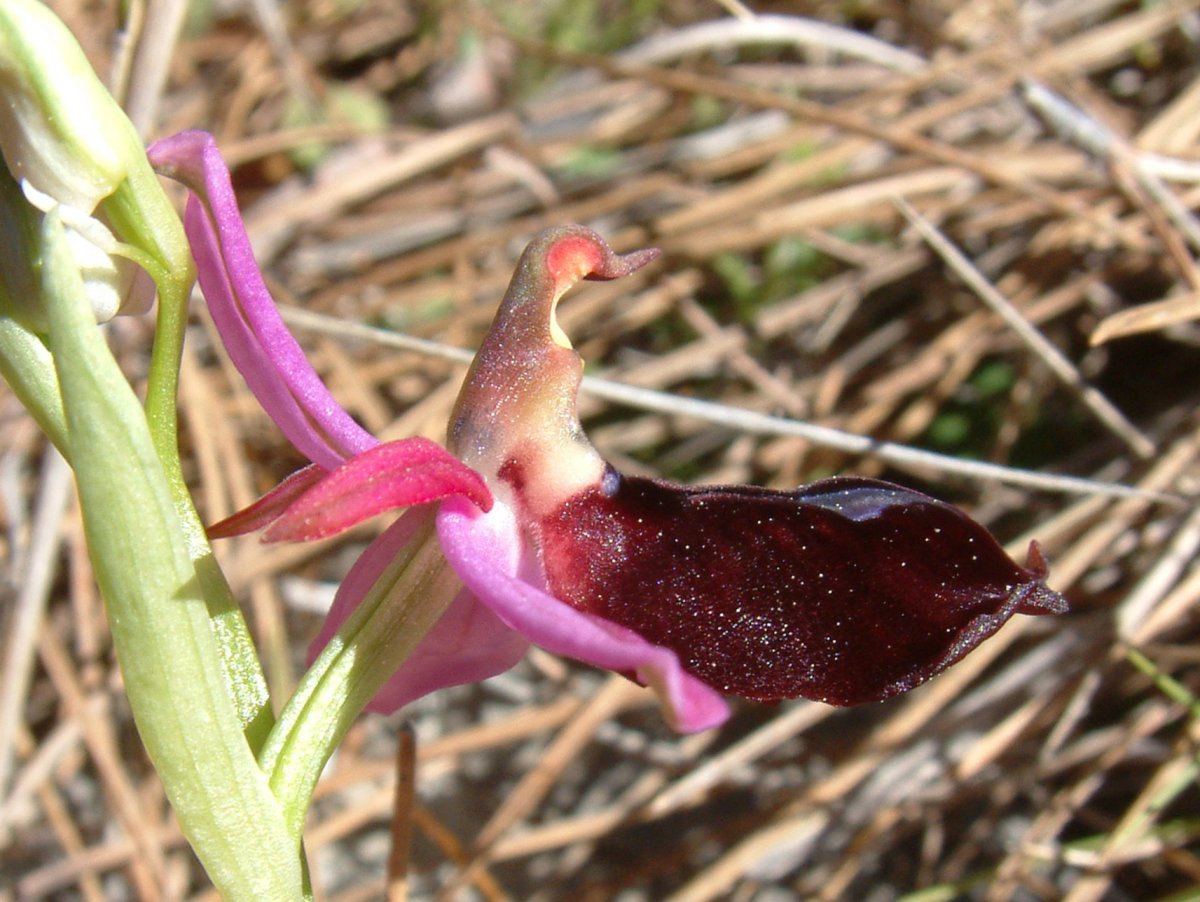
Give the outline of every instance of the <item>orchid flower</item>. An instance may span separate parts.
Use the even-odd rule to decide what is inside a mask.
[[[311,463],[247,509],[209,529],[216,538],[265,528],[265,540],[308,540],[331,535],[389,509],[413,508],[369,546],[344,581],[314,648],[328,643],[399,554],[435,529],[439,550],[461,582],[440,616],[370,706],[387,712],[438,688],[485,678],[513,666],[529,644],[629,676],[658,693],[667,721],[682,732],[707,729],[728,718],[727,694],[766,702],[803,696],[841,706],[882,699],[911,688],[957,661],[1016,614],[1062,613],[1066,602],[1045,585],[1046,567],[1035,544],[1024,568],[1011,560],[988,533],[956,508],[904,487],[864,478],[833,478],[783,493],[749,486],[692,487],[621,475],[591,446],[578,420],[575,401],[584,365],[554,318],[557,301],[581,278],[613,280],[655,259],[655,250],[619,256],[592,230],[571,225],[543,231],[525,250],[494,321],[467,375],[449,424],[448,450],[420,437],[379,444],[335,402],[284,325],[255,264],[224,164],[210,135],[191,131],[160,142],[149,151],[155,166],[192,189],[184,221],[213,319],[237,368],[271,417]]]

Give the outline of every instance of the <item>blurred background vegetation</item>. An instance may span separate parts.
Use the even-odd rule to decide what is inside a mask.
[[[1200,277],[1195,209],[1200,202],[1200,1],[1026,0],[719,3],[714,0],[545,0],[537,2],[54,0],[102,74],[129,103],[148,138],[198,126],[214,132],[229,159],[261,262],[280,304],[307,314],[296,330],[338,398],[376,435],[442,437],[462,364],[387,343],[400,333],[470,350],[484,332],[523,243],[543,226],[577,220],[601,230],[620,251],[656,244],[663,259],[624,281],[580,287],[561,304],[560,320],[596,376],[980,461],[1130,485],[1182,500],[1044,490],[820,446],[804,438],[590,399],[583,406],[591,438],[620,469],[686,480],[790,486],[835,472],[886,476],[964,505],[1019,555],[1037,537],[1074,611],[1061,619],[1017,619],[970,658],[909,696],[846,712],[808,703],[740,707],[722,731],[682,739],[666,730],[643,691],[537,652],[509,675],[427,699],[392,718],[363,717],[326,775],[307,837],[320,899],[605,900],[1176,900],[1200,898],[1197,511]],[[0,787],[0,899],[209,899],[131,726],[71,501],[50,505],[43,439],[0,385],[0,605],[44,604],[26,691],[0,686],[0,705],[18,713],[8,778]],[[197,297],[183,376],[184,443],[199,503],[210,521],[228,514],[301,464],[229,367]],[[241,539],[218,549],[252,622],[278,696],[285,698],[338,579],[380,523],[328,544],[276,548]],[[901,213],[900,198],[944,235],[1005,304],[1007,318]],[[143,370],[151,323],[122,319],[109,333],[133,376]],[[416,794],[395,799],[398,772],[416,760]],[[51,563],[40,593],[26,590],[36,561]],[[1030,324],[1043,341],[1025,339],[1012,320]]]

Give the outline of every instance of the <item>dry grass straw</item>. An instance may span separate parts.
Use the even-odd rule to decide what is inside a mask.
[[[788,486],[834,471],[892,476],[963,503],[1019,552],[1037,536],[1074,611],[1053,621],[1019,619],[931,685],[882,705],[842,712],[811,703],[741,707],[723,731],[685,739],[669,734],[641,689],[539,654],[490,684],[442,693],[394,719],[362,718],[320,786],[307,840],[321,899],[908,899],[1174,899],[1200,894],[1200,795],[1196,788],[1200,526],[1189,503],[1197,488],[1197,274],[1192,212],[1197,203],[1200,2],[858,3],[858,30],[887,36],[891,47],[861,41],[832,2],[805,6],[846,45],[803,23],[762,44],[773,26],[740,4],[665,3],[612,53],[576,52],[562,19],[447,5],[425,20],[419,3],[252,3],[246,16],[197,23],[176,40],[178,6],[133,5],[157,43],[114,46],[109,4],[55,4],[141,110],[162,89],[156,133],[206,126],[229,155],[265,270],[331,388],[373,432],[439,438],[469,351],[485,328],[523,241],[544,225],[580,220],[603,230],[620,249],[660,245],[663,261],[619,283],[583,287],[563,303],[560,320],[599,377],[667,395],[667,402],[585,400],[590,435],[619,467],[681,478]],[[5,685],[0,686],[0,899],[210,899],[133,732],[72,504],[62,502],[62,472],[11,396],[0,394]],[[299,464],[230,367],[198,302],[182,379],[184,442],[199,502],[212,520],[244,504]],[[317,546],[264,548],[251,538],[218,549],[255,628],[275,691],[289,692],[323,604],[375,527]],[[886,442],[1141,489],[1117,498],[1086,485],[1068,493],[875,452]],[[112,337],[136,377],[147,345],[146,323],[119,322]],[[870,438],[830,447],[827,434],[747,427],[771,416]],[[377,131],[344,116],[346,92],[386,110],[393,125]],[[595,40],[626,12],[618,3],[581,31]],[[363,324],[424,341],[391,348]],[[672,396],[719,404],[684,416]]]

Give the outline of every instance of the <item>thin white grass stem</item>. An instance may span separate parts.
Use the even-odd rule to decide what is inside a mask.
[[[818,446],[874,458],[899,466],[1059,493],[1178,502],[1177,496],[1110,482],[1040,472],[957,458],[897,443],[881,441],[837,429],[629,385],[585,375],[581,389],[594,396],[644,410],[694,418],[744,433],[802,438]],[[281,315],[290,325],[345,339],[362,340],[465,365],[475,356],[472,351],[291,307],[280,307]]]
[[[125,109],[141,135],[151,133],[171,64],[175,58],[176,45],[185,23],[188,6],[186,0],[156,0],[144,4],[135,20],[139,30],[136,36],[136,48],[129,75],[128,90],[124,103]]]
[[[1127,642],[1135,643],[1145,621],[1194,560],[1200,548],[1200,508],[1177,528],[1165,552],[1142,578],[1121,604],[1117,612],[1117,633],[1119,638]]]
[[[1072,363],[1031,324],[938,229],[900,197],[894,200],[902,213],[931,247],[993,311],[997,313],[1028,347],[1037,354],[1063,383],[1078,394],[1081,400],[1110,431],[1124,442],[1142,459],[1148,459],[1156,453],[1155,446],[1097,389],[1087,383]]]
[[[1174,193],[1165,185],[1154,169],[1143,156],[1139,155],[1134,158],[1131,168],[1134,176],[1141,186],[1154,201],[1158,203],[1172,223],[1183,233],[1194,250],[1200,250],[1200,224]]]
[[[1200,224],[1163,182],[1162,178],[1172,178],[1179,181],[1200,181],[1200,165],[1194,162],[1139,151],[1115,131],[1053,91],[1032,79],[1024,79],[1021,85],[1024,99],[1063,139],[1108,164],[1125,163],[1138,184],[1163,210],[1171,222],[1183,233],[1194,249],[1200,251]]]
[[[361,324],[336,317],[282,305],[278,309],[287,324],[343,339],[366,341],[380,346],[403,350],[460,364],[470,364],[475,352],[454,347],[438,342]]]
[[[652,37],[616,55],[621,63],[645,65],[658,64],[692,54],[744,45],[770,43],[812,48],[823,53],[833,52],[860,59],[900,72],[915,73],[927,70],[928,64],[922,57],[856,31],[821,21],[795,16],[773,15],[757,15],[750,17],[724,18],[692,25]]]
[[[1154,175],[1167,181],[1191,184],[1200,183],[1200,161],[1177,158],[1154,153],[1141,153],[1139,161],[1140,165]]]
[[[1120,139],[1109,127],[1037,81],[1027,78],[1021,82],[1023,100],[1027,105],[1040,115],[1063,140],[1075,145],[1091,155],[1107,161],[1111,160]]]
[[[1153,497],[1163,500],[1170,497],[1119,484],[1039,472],[953,457],[897,443],[877,440],[833,428],[731,407],[714,402],[698,400],[585,376],[583,388],[594,395],[642,409],[696,418],[746,433],[798,437],[820,446],[875,458],[901,467],[923,469],[975,479],[1069,494],[1101,494],[1113,497]]]

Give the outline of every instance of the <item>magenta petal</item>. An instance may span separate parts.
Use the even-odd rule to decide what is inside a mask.
[[[182,181],[193,192],[185,216],[185,227],[197,263],[198,277],[214,319],[231,358],[266,411],[299,451],[324,468],[333,469],[344,459],[373,446],[376,441],[341,408],[318,377],[281,318],[263,280],[241,217],[227,169],[211,135],[200,131],[186,131],[153,144],[147,154],[159,172]]]
[[[368,709],[380,713],[389,713],[422,696],[438,689],[485,679],[507,670],[520,660],[529,644],[522,637],[502,624],[489,609],[479,604],[467,590],[463,590],[402,666],[368,705]],[[351,569],[339,588],[332,607],[320,632],[309,648],[308,663],[312,662],[350,615],[400,551],[414,536],[424,522],[425,511],[414,511],[399,520],[370,544]]]
[[[452,495],[463,495],[482,508],[491,507],[491,495],[482,478],[434,442],[423,438],[412,438],[378,445],[354,456],[331,472],[295,500],[264,533],[265,541],[306,541],[333,535],[382,512],[437,500]]]
[[[513,513],[498,501],[486,515],[462,499],[453,498],[443,503],[437,519],[438,533],[447,558],[467,587],[509,627],[544,649],[613,671],[632,673],[655,690],[664,704],[666,718],[678,731],[695,732],[718,725],[728,718],[729,708],[719,693],[683,670],[675,653],[649,643],[629,630],[595,616],[578,611],[517,576],[522,566],[522,545]]]
[[[286,508],[323,478],[327,471],[316,465],[311,464],[292,474],[249,506],[208,527],[207,534],[209,539],[224,538],[246,534],[264,528],[278,518]]]

